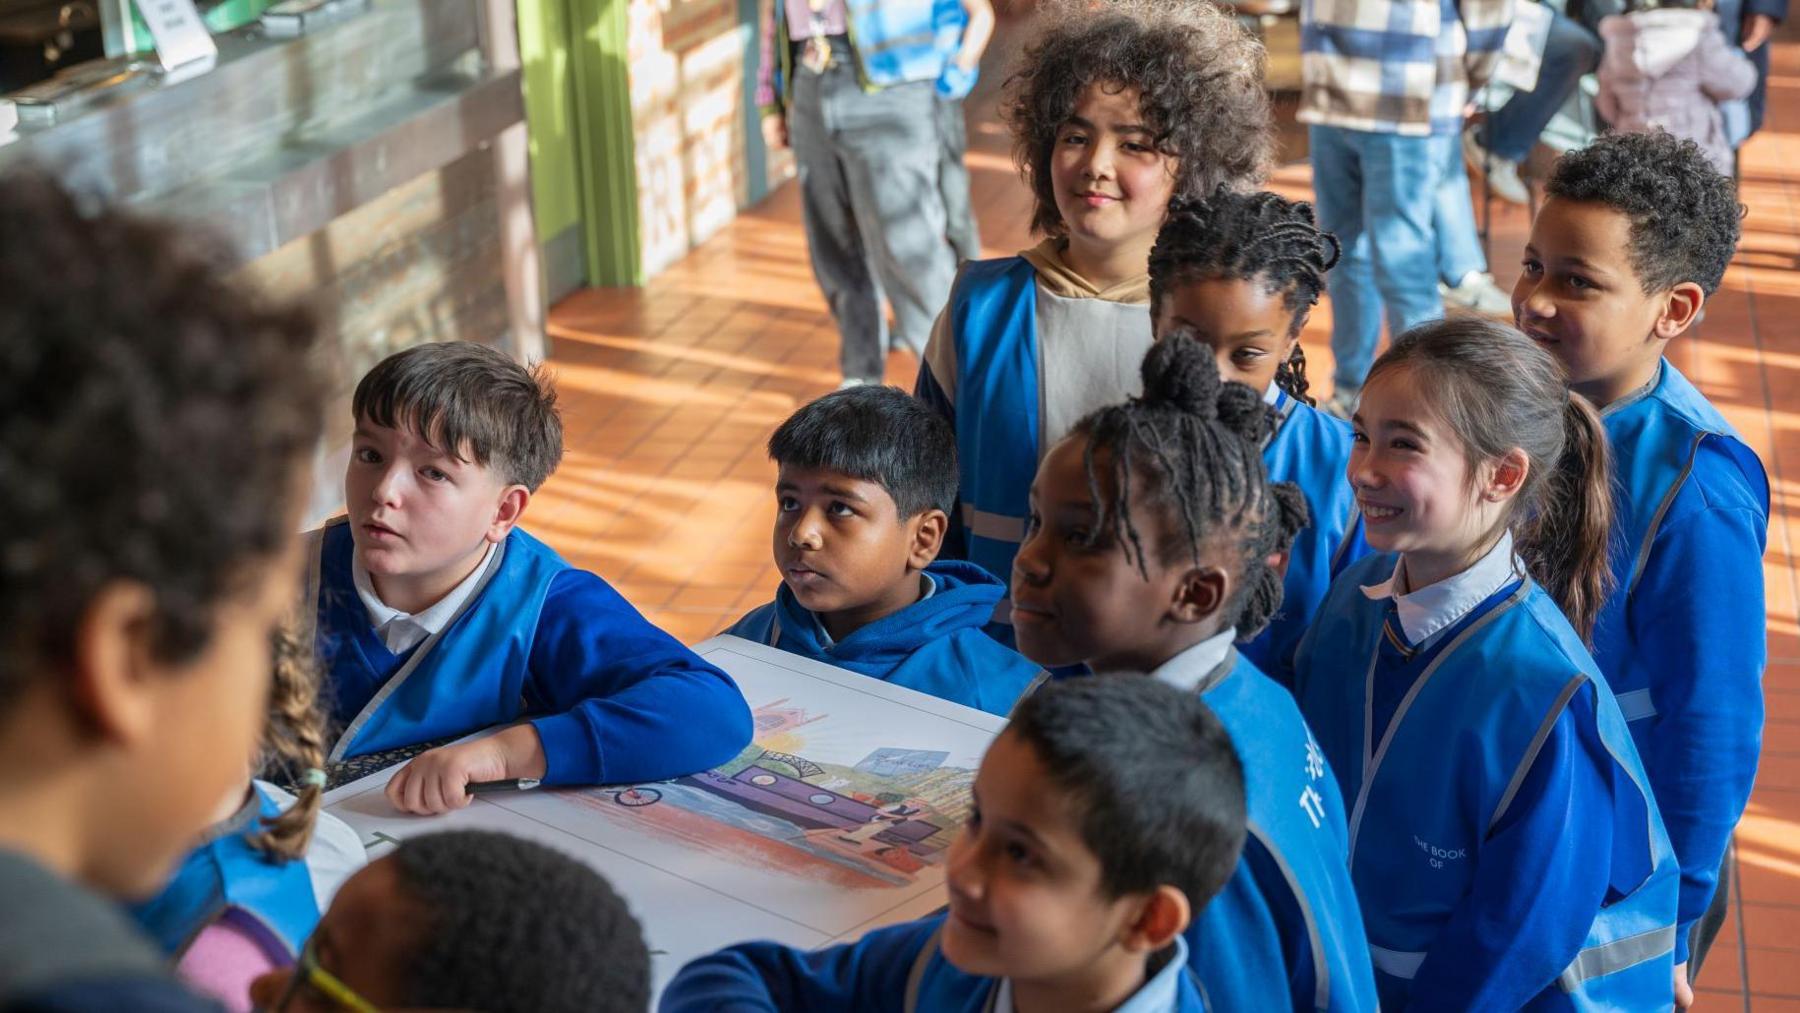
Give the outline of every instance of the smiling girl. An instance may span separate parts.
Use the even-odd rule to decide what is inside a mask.
[[[1296,693],[1350,805],[1350,862],[1384,1007],[1446,1009],[1667,1008],[1679,872],[1619,706],[1584,644],[1605,595],[1611,511],[1607,446],[1599,417],[1548,353],[1511,327],[1469,318],[1430,323],[1403,334],[1372,369],[1353,418],[1355,440],[1348,473],[1375,554],[1344,570],[1298,649]]]
[[[1270,157],[1269,103],[1262,87],[1263,50],[1232,18],[1209,3],[1180,0],[1109,0],[1096,4],[1066,0],[1041,12],[1042,27],[1008,83],[1007,109],[1018,163],[1035,199],[1032,227],[1047,238],[1019,256],[966,264],[929,344],[916,392],[956,428],[961,472],[961,505],[952,516],[947,551],[1005,576],[1025,532],[1028,490],[1040,458],[1076,421],[1093,410],[1138,392],[1137,369],[1151,341],[1147,268],[1149,254],[1172,198],[1198,199],[1223,184],[1241,188],[1262,178]],[[1003,602],[996,616],[1004,623],[1010,611]]]

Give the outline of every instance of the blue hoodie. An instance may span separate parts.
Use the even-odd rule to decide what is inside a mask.
[[[940,560],[925,570],[934,591],[915,604],[855,631],[841,641],[832,642],[814,614],[802,607],[784,582],[774,602],[758,607],[725,632],[994,714],[1006,715],[1023,692],[1042,673],[1040,667],[982,632],[1007,592],[1006,586],[974,563]]]

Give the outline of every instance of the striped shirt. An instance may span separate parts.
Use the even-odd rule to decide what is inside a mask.
[[[1513,0],[1303,0],[1301,12],[1303,95],[1298,117],[1302,122],[1365,131],[1420,136],[1460,132],[1469,95],[1488,80],[1497,62],[1513,12]]]

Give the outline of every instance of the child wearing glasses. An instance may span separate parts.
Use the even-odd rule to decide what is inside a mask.
[[[649,955],[638,925],[619,895],[591,868],[549,847],[497,832],[472,830],[433,834],[410,839],[345,882],[303,949],[296,966],[264,975],[251,988],[257,1007],[278,1013],[411,1008],[477,1009],[494,1013],[643,1013],[649,1002]]]

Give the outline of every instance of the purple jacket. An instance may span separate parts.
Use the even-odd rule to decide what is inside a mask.
[[[1618,132],[1646,132],[1658,128],[1699,143],[1722,173],[1732,173],[1732,147],[1726,135],[1719,102],[1747,97],[1756,85],[1757,70],[1748,57],[1723,37],[1717,15],[1709,11],[1669,8],[1606,17],[1599,27],[1606,48],[1599,69],[1598,111]]]

